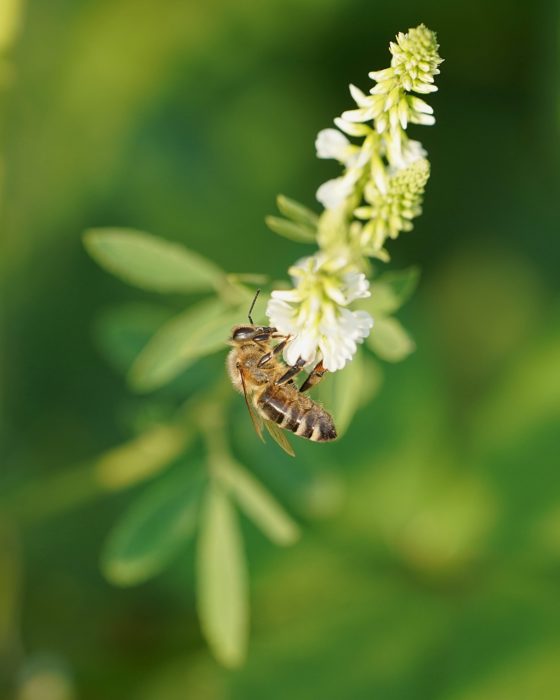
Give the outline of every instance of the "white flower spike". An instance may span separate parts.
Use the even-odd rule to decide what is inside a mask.
[[[318,156],[322,158],[334,158],[345,166],[345,172],[342,177],[327,182],[317,190],[317,199],[327,208],[336,208],[351,198],[355,191],[355,186],[362,181],[362,188],[373,178],[380,190],[384,189],[380,160],[384,159],[388,167],[393,169],[405,169],[415,161],[428,156],[420,143],[409,139],[406,132],[408,124],[431,125],[435,123],[432,107],[419,97],[409,93],[427,94],[437,90],[433,78],[440,73],[438,67],[442,61],[438,54],[438,46],[435,34],[422,24],[405,34],[400,32],[390,46],[392,59],[390,68],[368,74],[378,82],[367,95],[354,85],[350,84],[350,93],[358,108],[346,111],[334,121],[338,129],[327,129],[320,132],[316,141]],[[361,147],[350,143],[345,135],[365,138]],[[371,171],[369,179],[365,174],[369,162]]]
[[[342,369],[353,357],[359,345],[373,328],[373,320],[367,312],[349,308],[352,301],[370,296],[369,283],[364,271],[369,269],[367,258],[372,257],[385,262],[389,260],[385,242],[413,228],[413,219],[420,214],[423,195],[430,173],[426,152],[420,142],[409,138],[406,131],[409,124],[432,125],[435,121],[432,107],[417,95],[426,95],[437,91],[434,81],[441,63],[435,34],[422,24],[406,33],[399,33],[390,47],[391,67],[368,74],[376,83],[367,95],[354,85],[350,85],[350,93],[357,106],[334,120],[336,128],[322,129],[316,139],[317,156],[322,159],[333,159],[342,165],[343,173],[318,187],[316,197],[326,209],[317,221],[313,221],[320,250],[316,254],[301,260],[289,270],[293,283],[293,289],[273,291],[266,311],[271,324],[291,338],[284,350],[284,359],[293,366],[301,357],[307,365],[322,360],[323,366],[331,372]],[[309,217],[296,210],[296,219],[287,230],[309,225]],[[297,216],[303,216],[302,223],[297,223]],[[306,228],[300,235],[308,236]]]

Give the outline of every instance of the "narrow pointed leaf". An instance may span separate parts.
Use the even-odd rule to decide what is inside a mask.
[[[297,202],[283,195],[279,195],[277,198],[277,204],[278,208],[283,215],[294,222],[303,224],[312,229],[316,229],[318,224],[319,217],[313,211]]]
[[[420,277],[420,268],[413,266],[404,270],[385,273],[379,278],[378,283],[383,289],[380,302],[385,303],[384,313],[388,315],[391,314],[405,304],[417,288]]]
[[[150,291],[163,292],[182,292],[187,293],[207,291],[219,288],[224,283],[225,273],[211,261],[179,244],[143,232],[130,229],[91,229],[84,234],[84,245],[91,256],[105,269],[126,282]]]
[[[213,483],[208,490],[202,518],[197,557],[197,599],[201,628],[213,653],[220,662],[229,668],[242,665],[246,655],[249,611],[246,563],[240,531],[236,514],[223,488]]]
[[[137,437],[110,450],[100,457],[95,466],[95,473],[98,480],[104,487],[110,490],[120,490],[154,476],[161,471],[183,452],[191,435],[183,426],[157,425]]]
[[[194,533],[197,517],[199,494],[199,486],[194,482],[190,482],[182,476],[180,482],[175,478],[168,478],[148,488],[138,500],[133,503],[110,534],[102,555],[101,566],[106,577],[113,583],[123,586],[138,584],[160,573],[185,546]]]
[[[137,357],[129,373],[130,384],[136,391],[151,391],[169,382],[199,358],[225,348],[232,326],[238,322],[243,313],[240,309],[234,309],[225,306],[223,302],[216,298],[193,306],[186,311],[170,320],[160,328]]]
[[[383,382],[383,371],[379,362],[369,354],[364,352],[362,353],[363,371],[363,381],[360,390],[360,407],[366,406],[376,397],[380,390]]]
[[[314,243],[316,239],[315,231],[311,228],[303,224],[297,223],[279,217],[267,216],[265,220],[267,226],[274,232],[293,241],[303,243]]]
[[[101,351],[114,368],[122,372],[128,371],[134,360],[141,350],[158,329],[173,316],[174,312],[162,305],[139,302],[133,302],[115,306],[103,311],[96,321],[94,330],[97,344]]]
[[[408,300],[416,289],[420,278],[420,268],[413,266],[404,270],[385,273],[381,278],[383,282],[391,287],[401,306]]]
[[[371,295],[368,299],[359,301],[356,306],[367,311],[376,319],[380,316],[389,316],[398,310],[410,298],[417,286],[420,276],[418,267],[411,267],[406,270],[383,274],[371,284]]]
[[[371,332],[366,341],[369,347],[382,359],[392,362],[397,362],[404,359],[415,350],[415,343],[397,319],[391,318],[378,318]]]
[[[275,543],[282,546],[292,545],[299,538],[300,532],[298,525],[264,486],[242,466],[230,462],[218,471],[221,482],[228,487],[242,509],[267,536]]]

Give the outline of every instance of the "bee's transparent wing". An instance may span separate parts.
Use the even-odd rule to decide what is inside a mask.
[[[253,426],[256,432],[260,439],[264,442],[264,439],[262,427],[263,422],[262,418],[258,415],[247,393],[246,385],[244,376],[243,372],[240,367],[240,374],[244,397]]]
[[[265,419],[264,424],[265,426],[271,436],[280,447],[289,455],[293,457],[296,455],[290,443],[285,434],[274,422]]]
[[[295,456],[295,453],[285,434],[280,430],[276,424],[271,421],[263,419],[256,411],[248,394],[244,377],[243,372],[240,367],[240,374],[244,397],[252,423],[258,436],[264,443],[263,428],[263,422],[271,436],[275,441],[285,452],[291,456]]]

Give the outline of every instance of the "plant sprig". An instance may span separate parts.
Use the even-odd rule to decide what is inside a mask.
[[[231,390],[224,373],[203,369],[224,348],[232,326],[243,320],[257,284],[271,297],[267,312],[272,324],[293,336],[286,360],[307,347],[309,363],[320,356],[332,371],[318,387],[318,397],[334,415],[340,436],[348,429],[357,411],[374,399],[382,380],[381,366],[368,350],[390,363],[404,359],[415,348],[412,339],[394,315],[412,294],[420,276],[416,268],[376,276],[373,295],[369,296],[369,279],[373,270],[368,258],[388,260],[385,241],[410,228],[412,219],[420,213],[420,201],[429,171],[424,149],[405,134],[408,123],[432,123],[427,105],[409,92],[431,92],[440,61],[434,34],[421,25],[391,44],[392,68],[371,75],[378,82],[368,97],[352,86],[350,90],[359,107],[334,121],[340,130],[321,131],[317,144],[319,157],[334,157],[344,165],[343,176],[321,187],[317,195],[326,208],[320,214],[284,196],[278,196],[279,217],[267,217],[268,227],[293,242],[318,245],[319,252],[291,267],[294,289],[284,290],[261,274],[228,273],[212,261],[182,246],[143,232],[125,229],[95,229],[85,233],[84,243],[89,254],[108,272],[143,290],[159,294],[204,295],[177,315],[166,306],[142,303],[108,311],[97,326],[101,348],[124,373],[133,392],[152,395],[153,414],[137,420],[135,436],[97,458],[92,474],[106,493],[149,482],[114,526],[102,553],[102,569],[109,580],[124,587],[140,583],[159,574],[181,554],[187,541],[196,537],[197,597],[201,628],[216,658],[230,668],[244,662],[248,643],[249,607],[247,564],[238,515],[248,517],[275,545],[294,545],[301,531],[294,517],[240,459],[230,440],[231,411],[242,401]],[[305,308],[315,299],[313,308],[332,315],[328,330]],[[344,352],[333,341],[342,317],[345,321]],[[364,139],[361,145],[351,144],[343,133]],[[357,347],[365,339],[366,350]],[[375,330],[369,333],[374,318]]]

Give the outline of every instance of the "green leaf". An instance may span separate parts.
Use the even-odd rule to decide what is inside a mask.
[[[381,279],[384,284],[388,284],[393,290],[401,305],[407,301],[416,289],[420,278],[420,269],[415,266],[411,267],[401,271],[388,272],[382,275]]]
[[[143,232],[129,229],[91,229],[84,234],[84,244],[88,252],[103,268],[127,282],[150,291],[163,292],[182,292],[186,293],[207,291],[219,288],[224,283],[225,275],[219,267],[204,257],[187,249],[183,245],[165,240]]]
[[[361,359],[363,366],[363,379],[360,391],[360,408],[366,406],[376,397],[380,390],[383,382],[383,371],[380,363],[369,354],[362,352]]]
[[[391,293],[396,305],[387,312],[392,313],[403,305],[410,298],[417,287],[420,279],[420,268],[413,266],[404,270],[384,273],[379,279],[378,283],[387,289]]]
[[[99,348],[110,363],[118,370],[122,372],[127,372],[133,361],[159,327],[173,316],[173,311],[167,307],[147,303],[133,302],[115,306],[103,312],[96,321],[94,331]]]
[[[364,356],[359,348],[352,361],[346,365],[344,369],[326,375],[318,388],[318,395],[320,400],[333,415],[338,435],[342,435],[347,429],[357,411],[363,403],[365,390],[368,386],[366,382]]]
[[[394,318],[378,318],[375,322],[374,326],[366,341],[369,347],[382,359],[392,362],[397,362],[406,358],[415,348],[414,342],[398,320]]]
[[[197,518],[199,491],[197,484],[186,481],[182,473],[180,484],[176,478],[168,478],[148,488],[139,499],[132,504],[109,536],[102,555],[101,564],[104,573],[108,580],[120,586],[127,586],[141,583],[161,572],[184,547],[194,532]]]
[[[225,348],[231,329],[243,315],[243,311],[238,308],[234,309],[226,307],[220,299],[210,299],[202,302],[191,307],[165,324],[161,328],[152,338],[138,356],[129,373],[129,382],[135,390],[144,392],[158,388],[174,378],[199,358]]]
[[[297,223],[279,217],[267,216],[265,220],[267,226],[274,232],[293,241],[303,243],[314,243],[316,239],[315,231],[311,228],[303,224]]]
[[[218,474],[221,482],[226,485],[237,501],[239,505],[263,532],[275,543],[282,546],[292,545],[299,538],[300,534],[299,527],[295,522],[264,486],[260,483],[242,466],[229,461],[228,464],[218,469]]]
[[[283,195],[278,195],[277,200],[277,204],[278,208],[283,215],[294,222],[303,224],[307,227],[316,230],[319,219],[318,215],[308,208],[293,200]]]
[[[95,465],[95,472],[97,480],[106,488],[110,490],[119,490],[130,486],[153,476],[161,471],[183,452],[191,436],[190,432],[183,427],[159,425],[152,428],[141,435],[108,451],[98,459]]]
[[[234,510],[223,488],[213,483],[208,490],[202,518],[197,560],[197,600],[201,627],[211,649],[218,660],[227,667],[236,667],[242,664],[246,655],[249,611],[246,563],[238,521]]]
[[[386,273],[382,275],[373,282],[371,288],[371,297],[365,300],[356,303],[356,307],[366,310],[376,319],[380,316],[387,316],[392,314],[396,311],[410,298],[417,286],[420,275],[419,268],[411,267],[403,271]]]

